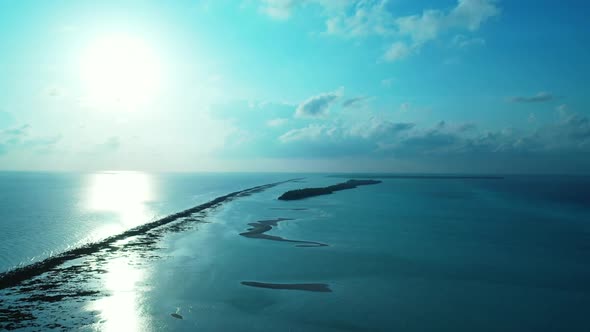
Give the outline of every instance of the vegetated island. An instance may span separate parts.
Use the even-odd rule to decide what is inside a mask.
[[[241,284],[247,286],[254,287],[271,289],[290,290],[296,290],[316,292],[332,292],[332,291],[327,284],[317,283],[293,284],[285,284],[269,283],[249,281],[242,281]]]
[[[278,199],[281,200],[298,200],[306,198],[315,196],[332,194],[333,192],[343,190],[356,188],[357,186],[378,184],[382,182],[378,180],[360,180],[352,179],[342,183],[325,187],[309,188],[300,189],[288,191],[281,195]]]

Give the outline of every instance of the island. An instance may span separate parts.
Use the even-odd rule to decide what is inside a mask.
[[[315,196],[332,194],[333,192],[343,190],[356,188],[357,186],[378,184],[382,182],[378,180],[360,180],[352,179],[345,182],[325,187],[309,188],[300,189],[288,191],[281,195],[278,199],[281,200],[298,200],[306,198]]]

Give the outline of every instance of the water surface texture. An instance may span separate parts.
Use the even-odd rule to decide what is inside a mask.
[[[590,306],[590,245],[590,177],[508,176],[501,178],[405,178],[368,175],[383,182],[296,201],[277,200],[284,191],[308,187],[321,187],[339,183],[350,176],[298,175],[306,178],[239,193],[227,200],[156,229],[126,237],[101,250],[71,261],[18,285],[1,290],[0,311],[6,328],[42,329],[59,328],[111,331],[185,330],[222,331],[428,331],[580,331],[590,326],[587,313]],[[149,206],[160,216],[190,207],[192,202],[203,203],[220,195],[263,184],[292,179],[293,175],[208,175],[210,187],[202,184],[204,175],[147,175],[155,184]],[[68,188],[81,188],[74,175],[2,175],[7,178],[41,176],[49,183],[64,182]],[[34,213],[44,215],[51,205],[40,201],[41,208],[21,212],[21,221]],[[243,236],[251,228],[264,228],[263,236]],[[125,218],[120,214],[114,219],[104,216],[103,222],[119,223]],[[15,254],[3,247],[2,254],[12,258]],[[64,232],[58,242],[75,233]],[[76,224],[64,221],[63,230]],[[98,221],[85,229],[95,230]]]
[[[230,192],[288,177],[284,175],[242,174],[152,174],[140,172],[57,173],[0,172],[0,272],[15,266],[29,263],[73,247],[102,239],[108,236],[120,233],[125,230],[196,205]]]

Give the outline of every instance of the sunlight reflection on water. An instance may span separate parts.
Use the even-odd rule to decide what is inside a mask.
[[[148,174],[139,172],[123,171],[115,172],[101,172],[90,175],[88,179],[88,191],[86,208],[91,211],[113,214],[112,222],[108,222],[98,229],[92,236],[95,240],[116,234],[154,219],[154,212],[147,204],[155,199],[154,179]],[[92,328],[98,331],[145,331],[150,330],[149,321],[141,315],[141,300],[140,291],[145,275],[145,271],[133,264],[133,259],[128,255],[110,260],[105,268],[107,272],[103,275],[102,284],[103,290],[109,295],[91,304],[89,310],[99,312],[100,321]]]
[[[87,202],[87,209],[94,211],[105,213],[112,213],[117,216],[113,223],[106,224],[93,234],[94,240],[123,231],[130,228],[149,221],[154,218],[154,213],[149,207],[147,203],[155,199],[154,195],[153,180],[150,175],[142,172],[120,171],[115,172],[102,172],[93,174],[89,176],[89,188]]]
[[[103,283],[104,288],[110,295],[95,302],[90,306],[90,310],[99,312],[100,320],[95,326],[97,331],[147,331],[151,330],[151,325],[149,319],[144,315],[142,315],[140,293],[141,284],[145,278],[145,274],[143,270],[137,268],[130,264],[130,259],[126,257],[120,257],[109,262],[107,266],[107,272],[104,276]]]

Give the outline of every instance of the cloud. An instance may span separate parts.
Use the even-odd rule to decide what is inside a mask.
[[[54,148],[57,143],[62,139],[61,135],[39,137],[31,135],[31,126],[28,124],[18,126],[8,129],[0,130],[0,155],[13,151],[26,151],[41,152],[43,153],[49,151]]]
[[[465,49],[466,48],[477,46],[485,46],[486,43],[484,39],[475,37],[468,37],[464,35],[457,35],[452,39],[451,44],[453,47]]]
[[[357,123],[347,130],[341,130],[349,136],[365,139],[381,139],[394,137],[402,133],[412,129],[417,125],[413,123],[398,123],[373,117],[369,121],[362,123]]]
[[[575,113],[567,113],[561,115],[561,120],[556,124],[547,126],[536,132],[536,137],[543,137],[548,146],[559,149],[564,149],[569,147],[584,148],[590,148],[590,120],[587,116]]]
[[[414,43],[419,44],[435,39],[439,35],[440,31],[446,28],[444,13],[438,10],[426,10],[420,15],[414,15],[397,18],[396,23],[399,34],[409,36]]]
[[[386,78],[381,80],[381,85],[385,87],[391,87],[393,85],[394,79],[394,78],[389,77],[391,78]]]
[[[359,96],[361,97],[356,97],[350,98],[346,100],[342,103],[342,107],[347,108],[352,108],[361,106],[362,104],[371,99],[371,97],[367,96]]]
[[[538,120],[521,130],[507,128],[499,130],[487,130],[476,123],[458,123],[443,121],[427,126],[411,122],[397,122],[385,117],[390,115],[371,116],[370,112],[357,112],[354,116],[322,119],[321,123],[294,118],[286,120],[279,112],[285,112],[288,108],[277,108],[276,113],[268,111],[274,108],[250,109],[244,103],[244,120],[250,119],[254,121],[240,123],[240,135],[224,141],[218,156],[225,158],[278,158],[310,160],[325,158],[364,158],[378,164],[387,160],[402,160],[430,171],[484,172],[489,171],[519,171],[578,172],[585,165],[590,167],[590,161],[586,157],[590,152],[590,120],[587,115],[575,113],[565,109],[558,113],[557,121],[543,124]],[[280,127],[267,128],[269,123],[281,123]],[[249,139],[242,139],[245,134]]]
[[[342,94],[342,90],[340,89],[335,91],[321,94],[311,97],[298,105],[295,113],[296,117],[322,117],[328,114],[330,106],[331,106],[340,98]]]
[[[270,17],[274,19],[281,20],[285,20],[290,17],[293,10],[297,3],[297,0],[261,0],[260,11],[264,13]]]
[[[403,59],[407,57],[413,53],[413,48],[409,46],[403,42],[394,42],[387,50],[383,56],[383,59],[386,61],[391,62]]]
[[[567,104],[563,104],[558,106],[557,105],[556,109],[559,113],[561,115],[565,115],[568,110],[568,106]]]
[[[395,2],[387,0],[261,0],[260,10],[274,19],[285,20],[289,18],[297,6],[316,5],[322,9],[320,13],[326,17],[324,35],[348,38],[361,38],[369,36],[378,36],[390,45],[382,57],[386,61],[395,61],[403,59],[413,54],[417,54],[424,45],[451,31],[464,31],[473,32],[478,30],[485,22],[502,13],[495,0],[457,0],[455,6],[448,10],[434,9],[427,9],[417,14],[402,16],[395,16],[392,10]],[[485,40],[477,37],[466,37],[462,35],[456,35],[451,44],[460,48],[485,45]]]
[[[285,125],[288,121],[288,119],[286,118],[276,118],[274,119],[269,120],[265,123],[270,127],[279,127]]]
[[[496,0],[458,0],[455,6],[450,10],[430,9],[424,10],[419,14],[400,16],[394,16],[391,10],[391,2],[386,0],[379,1],[360,1],[334,14],[326,20],[326,34],[335,35],[351,38],[356,38],[374,35],[390,40],[390,46],[382,57],[387,61],[397,61],[417,52],[427,43],[450,31],[468,31],[472,32],[478,30],[482,24],[501,13],[500,9],[496,4]],[[482,38],[457,35],[453,40],[453,45],[461,48],[486,44]]]
[[[349,126],[335,123],[321,125],[315,124],[311,124],[305,127],[292,129],[279,137],[279,141],[283,143],[323,141],[340,142],[356,140],[370,140],[391,138],[415,128],[415,123],[398,123],[373,117],[367,121]]]
[[[553,154],[564,154],[570,153],[573,157],[579,153],[590,153],[590,121],[587,116],[573,113],[565,116],[561,116],[559,121],[554,124],[549,124],[539,128],[530,133],[522,133],[514,130],[506,129],[498,131],[474,132],[475,127],[467,132],[459,126],[450,126],[440,123],[431,129],[416,131],[401,140],[380,145],[381,149],[394,153],[406,155],[443,155],[449,157],[456,155],[504,154],[513,155],[525,155],[530,154],[539,156]]]
[[[25,136],[30,128],[30,126],[29,124],[25,124],[18,127],[9,129],[6,129],[0,132],[1,133],[6,135],[15,136]]]
[[[464,123],[457,126],[457,131],[460,132],[468,132],[476,129],[477,127],[477,125],[473,123]]]
[[[421,44],[435,39],[443,32],[454,29],[473,31],[478,30],[482,24],[491,18],[501,13],[494,0],[458,0],[455,6],[447,12],[436,9],[428,9],[419,14],[396,17],[390,11],[390,1],[382,0],[380,1],[360,1],[354,2],[345,1],[349,6],[342,6],[340,11],[326,20],[326,33],[348,37],[360,37],[368,35],[378,35],[388,37],[408,36],[414,44]]]
[[[386,60],[393,61],[407,56],[411,53],[407,50],[413,50],[416,52],[425,44],[436,39],[442,34],[451,30],[461,30],[476,31],[486,21],[491,18],[500,14],[500,10],[496,5],[494,0],[459,0],[456,6],[450,12],[446,13],[441,10],[426,9],[422,14],[400,17],[395,20],[398,34],[408,37],[411,42],[411,46],[404,49],[398,46],[404,57],[388,56],[391,48],[387,51],[384,57]],[[473,45],[482,45],[486,42],[480,38],[469,38],[462,36],[455,36],[454,41],[462,47]]]
[[[302,141],[315,140],[326,134],[326,127],[315,124],[313,124],[303,128],[289,130],[289,131],[279,137],[279,141],[284,143],[289,142]]]
[[[533,96],[520,96],[512,97],[509,101],[516,103],[539,103],[552,101],[555,97],[550,93],[546,92],[539,92],[539,93]]]
[[[447,19],[449,25],[469,29],[467,30],[474,31],[479,29],[482,24],[489,19],[500,14],[501,10],[496,5],[496,0],[459,0],[457,6],[452,10]]]
[[[458,156],[470,156],[480,158],[486,155],[502,154],[506,156],[530,155],[543,156],[558,154],[569,154],[574,157],[590,152],[590,120],[587,116],[575,113],[560,116],[559,121],[553,124],[548,124],[530,132],[521,132],[509,128],[495,131],[478,131],[476,124],[451,124],[441,121],[429,128],[420,128],[414,123],[399,123],[373,118],[366,122],[350,126],[334,124],[330,125],[311,125],[303,128],[291,130],[282,136],[280,141],[285,144],[300,144],[322,142],[326,148],[331,145],[333,149],[342,149],[341,154],[350,153],[378,156],[400,156],[409,158],[425,156],[451,158]],[[349,148],[346,144],[356,147],[362,146],[366,150],[359,151]]]
[[[393,17],[387,9],[387,1],[359,1],[354,4],[353,9],[349,9],[344,6],[339,7],[342,10],[326,20],[326,34],[331,35],[337,35],[345,37],[360,37],[370,35],[390,35],[396,32]],[[348,2],[349,5],[355,2]]]

